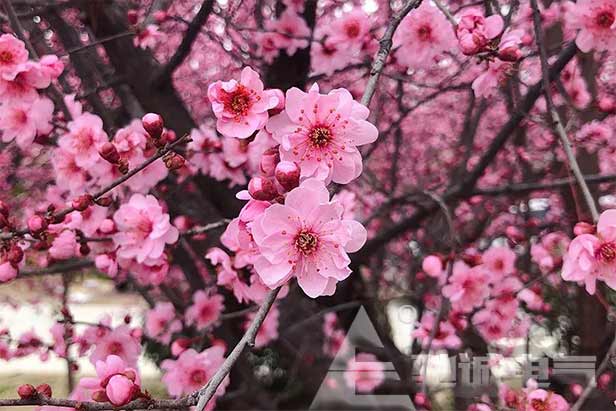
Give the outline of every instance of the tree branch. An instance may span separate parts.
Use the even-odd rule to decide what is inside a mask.
[[[202,27],[206,22],[213,9],[214,0],[205,0],[202,4],[196,16],[189,25],[183,38],[178,48],[167,64],[163,68],[161,72],[156,77],[153,84],[160,85],[163,81],[168,81],[173,73],[189,54],[193,44],[197,37]]]

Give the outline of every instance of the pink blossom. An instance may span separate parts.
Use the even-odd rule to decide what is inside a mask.
[[[450,349],[458,349],[462,344],[461,339],[457,336],[455,327],[447,320],[438,322],[438,328],[431,343],[431,348],[437,350],[445,348]],[[434,313],[428,311],[423,314],[421,320],[421,324],[417,329],[413,331],[412,336],[418,339],[424,349],[427,349],[432,335],[434,326],[436,319]]]
[[[498,87],[504,84],[512,68],[511,63],[498,60],[487,63],[486,71],[484,71],[473,81],[472,86],[475,96],[480,97],[489,97],[494,95],[498,91]]]
[[[328,38],[331,43],[342,47],[347,48],[352,45],[357,45],[361,46],[365,37],[369,34],[370,28],[370,22],[369,17],[361,8],[355,8],[353,10],[334,20],[330,27],[328,29],[329,36]]]
[[[322,73],[328,75],[332,75],[335,71],[340,70],[352,63],[358,61],[357,51],[352,48],[348,47],[343,44],[337,44],[328,37],[321,42],[314,42],[311,47],[311,66],[313,71],[317,74]]]
[[[528,394],[526,400],[528,405],[527,406],[526,411],[569,411],[569,405],[563,397],[551,391],[547,391],[542,389],[535,389]]]
[[[20,66],[28,61],[28,53],[23,42],[11,34],[4,34],[0,36],[0,77],[6,80],[12,80],[16,76],[20,69]]]
[[[138,340],[132,335],[129,326],[123,325],[104,333],[103,337],[96,338],[94,342],[96,347],[89,357],[92,364],[97,364],[98,361],[102,361],[111,355],[119,356],[128,366],[135,367],[139,356],[141,352],[141,347]]]
[[[523,30],[507,30],[501,38],[500,43],[498,47],[498,56],[501,60],[510,62],[514,62],[519,60],[522,56],[522,52],[520,48],[524,34]]]
[[[186,311],[186,319],[189,324],[194,324],[199,329],[203,329],[208,327],[217,322],[224,307],[224,300],[223,296],[218,294],[210,295],[206,292],[202,290],[198,290],[193,296],[193,304]]]
[[[154,308],[148,311],[146,315],[145,328],[146,334],[150,337],[158,340],[165,344],[169,344],[173,333],[179,332],[182,328],[180,320],[176,318],[175,307],[170,302],[158,302]]]
[[[122,205],[114,215],[114,221],[118,230],[117,234],[113,235],[113,241],[118,247],[118,256],[127,259],[135,258],[137,262],[142,263],[148,259],[156,260],[163,254],[165,245],[175,243],[179,236],[178,230],[170,224],[170,216],[165,213],[155,197],[151,195],[134,194],[127,203]]]
[[[23,150],[27,149],[33,142],[37,135],[47,135],[52,129],[51,121],[54,107],[52,102],[48,98],[40,97],[31,102],[21,101],[15,101],[10,104],[4,104],[0,105],[0,131],[2,131],[2,141],[6,143],[15,140],[18,146]]]
[[[484,268],[480,266],[470,268],[460,265],[455,265],[453,272],[449,279],[449,283],[442,288],[443,296],[448,297],[455,309],[465,312],[470,312],[473,308],[481,305],[489,293],[488,280],[488,276]]]
[[[277,37],[276,42],[281,49],[285,49],[286,53],[290,56],[294,55],[297,50],[308,47],[309,43],[308,40],[311,34],[310,30],[304,19],[297,14],[294,10],[288,7],[280,16],[277,20],[266,22],[266,30],[274,32]]]
[[[491,40],[497,37],[503,31],[504,22],[501,16],[497,14],[488,17],[484,17],[483,12],[476,8],[467,8],[459,16],[460,20],[456,28],[456,35],[458,39],[459,46],[462,52],[467,55],[473,55],[485,51]]]
[[[71,258],[77,256],[79,251],[79,246],[76,240],[76,236],[74,231],[70,230],[64,230],[53,240],[52,245],[49,251],[50,256],[58,260],[63,260]]]
[[[422,270],[428,275],[432,277],[436,278],[440,277],[443,272],[443,263],[439,257],[432,255],[428,255],[430,256],[425,257],[422,263]]]
[[[83,194],[92,183],[87,170],[81,167],[76,164],[74,155],[59,148],[55,149],[51,160],[53,167],[56,182],[57,186],[63,190],[69,191],[72,194]]]
[[[451,25],[442,13],[428,2],[422,2],[418,8],[404,18],[394,36],[394,46],[398,48],[396,56],[400,63],[410,68],[428,68],[434,65],[436,57],[440,57],[442,53],[451,49],[455,44],[455,37]]]
[[[255,264],[255,269],[265,284],[271,288],[281,285],[291,278],[296,277],[300,286],[307,295],[313,298],[322,295],[330,295],[334,292],[336,283],[348,277],[351,271],[348,267],[350,260],[347,253],[359,250],[366,240],[366,230],[356,221],[342,219],[342,208],[339,204],[329,201],[329,193],[321,180],[309,179],[287,194],[284,204],[274,204],[255,220],[252,227],[252,233],[261,253]]]
[[[220,367],[224,360],[224,348],[220,346],[213,346],[199,353],[193,349],[189,349],[181,353],[177,360],[167,360],[162,361],[161,368],[165,371],[162,380],[171,396],[178,397],[185,394],[190,394],[203,387]],[[223,395],[229,382],[229,378],[226,377],[219,386],[214,396],[216,397]],[[208,411],[212,409],[214,401],[211,401],[206,409]]]
[[[593,49],[600,51],[616,49],[616,3],[612,0],[579,0],[571,8],[567,16],[572,29],[580,29],[576,39],[576,44],[581,51],[588,52]]]
[[[378,360],[374,354],[368,353],[359,353],[347,361],[347,367],[344,373],[345,382],[348,387],[360,393],[368,393],[374,391],[385,379],[384,368],[384,364]]]
[[[271,118],[267,125],[267,130],[272,132],[274,139],[281,144],[280,151],[282,160],[295,162],[301,166],[301,178],[315,177],[324,181],[345,184],[357,178],[362,170],[362,159],[357,147],[374,142],[378,134],[376,127],[367,121],[369,110],[364,106],[354,101],[350,93],[344,89],[336,89],[326,95],[320,94],[316,83],[307,94],[296,88],[292,88],[286,92],[285,112]]]
[[[242,71],[240,81],[232,80],[225,82],[219,81],[210,85],[208,89],[208,97],[212,105],[212,109],[217,119],[217,130],[222,134],[229,137],[248,138],[256,131],[263,128],[268,118],[268,110],[277,106],[278,99],[274,90],[265,90],[257,72],[246,66]]]
[[[603,280],[610,288],[616,288],[616,210],[608,210],[603,212],[599,218],[596,235],[590,234],[583,234],[576,237],[571,241],[567,253],[564,258],[562,273],[562,278],[567,281],[573,281],[584,282],[588,293],[594,294],[596,289],[596,280]]]
[[[59,138],[58,142],[59,147],[69,153],[73,154],[77,165],[81,167],[88,168],[92,166],[97,162],[101,160],[98,150],[103,143],[109,140],[103,129],[103,123],[100,117],[89,113],[85,113],[68,123],[68,128],[70,130]]]
[[[514,273],[515,265],[516,256],[513,251],[506,247],[492,247],[483,253],[482,258],[485,268],[492,282],[497,282],[503,279],[506,275]]]

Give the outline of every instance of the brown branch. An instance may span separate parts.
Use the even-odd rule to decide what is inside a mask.
[[[549,71],[548,67],[547,54],[544,43],[543,32],[541,25],[541,16],[536,0],[531,0],[531,5],[533,12],[533,18],[536,42],[539,49],[539,53],[542,73],[543,91],[547,105],[547,108],[554,124],[555,130],[560,139],[570,167],[582,192],[586,204],[591,213],[593,220],[596,222],[599,216],[596,204],[588,187],[583,177],[581,170],[573,152],[571,144],[551,96]]]
[[[371,100],[376,90],[376,88],[381,73],[385,65],[387,57],[392,48],[393,38],[395,31],[404,17],[413,9],[419,6],[422,0],[408,0],[401,10],[396,14],[392,16],[385,32],[379,42],[380,43],[379,48],[373,62],[370,72],[370,76],[366,88],[362,97],[361,102],[364,106],[369,106]]]
[[[154,81],[154,84],[159,85],[166,81],[168,81],[173,73],[180,65],[183,62],[190,52],[193,44],[201,30],[201,28],[206,22],[213,9],[214,0],[205,0],[202,4],[196,16],[189,25],[183,38],[178,48],[167,64],[163,68],[161,72],[157,75]]]
[[[184,142],[190,139],[190,136],[187,134],[173,142],[158,150],[156,154],[149,158],[141,164],[120,177],[91,195],[93,200],[97,200],[101,198],[110,191],[119,186],[157,160],[161,158],[168,153],[174,148]],[[25,229],[14,231],[0,235],[0,240],[12,239],[15,236],[21,236],[27,234],[29,231]],[[55,221],[61,220],[68,214],[76,210],[72,206],[64,209],[52,215],[51,219]]]

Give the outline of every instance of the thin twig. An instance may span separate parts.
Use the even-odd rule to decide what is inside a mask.
[[[596,204],[585,180],[573,151],[571,144],[561,120],[560,116],[556,109],[551,96],[549,70],[541,23],[541,15],[537,4],[537,0],[531,0],[531,5],[533,12],[533,18],[536,42],[539,50],[542,74],[543,90],[548,110],[554,124],[555,130],[561,141],[570,167],[583,194],[586,204],[589,209],[593,219],[596,222],[599,216]]]

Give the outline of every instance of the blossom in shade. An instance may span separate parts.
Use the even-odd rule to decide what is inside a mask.
[[[469,268],[460,264],[454,266],[452,275],[450,276],[448,284],[443,287],[443,295],[449,299],[455,309],[465,312],[470,312],[473,308],[481,305],[489,293],[488,276],[484,268],[480,266]]]
[[[0,130],[2,133],[2,141],[6,143],[15,140],[16,144],[23,150],[27,149],[33,142],[37,135],[47,135],[53,128],[51,122],[54,106],[49,98],[39,97],[32,102],[22,101],[14,101],[9,104],[4,104],[0,105]]]
[[[278,106],[278,98],[273,90],[265,90],[257,72],[246,66],[242,71],[239,82],[235,80],[225,81],[217,81],[209,86],[207,94],[212,105],[212,109],[217,119],[217,130],[222,134],[229,137],[247,138],[264,126],[268,118],[268,110]]]
[[[128,366],[135,367],[139,356],[141,352],[141,347],[138,340],[133,336],[129,327],[125,325],[121,325],[111,330],[104,328],[100,336],[97,333],[94,343],[96,347],[90,356],[90,362],[95,365],[98,361],[102,361],[110,355],[115,355],[121,358]],[[101,331],[101,327],[95,327],[97,332]]]
[[[348,387],[360,393],[368,393],[374,391],[385,379],[384,368],[384,364],[378,360],[374,354],[368,353],[359,353],[350,359],[347,363],[347,367],[344,373],[345,382]]]
[[[324,181],[345,184],[357,178],[362,170],[362,160],[357,146],[374,142],[378,134],[376,127],[367,121],[369,111],[366,107],[355,101],[350,93],[343,89],[332,90],[328,95],[320,94],[316,83],[307,94],[296,88],[289,89],[286,94],[285,111],[271,118],[266,127],[273,135],[274,139],[280,143],[281,160],[294,162],[300,165],[302,178],[315,177]]]
[[[596,234],[583,234],[576,237],[572,240],[563,261],[562,278],[567,281],[583,282],[588,293],[594,294],[596,290],[596,280],[602,280],[611,288],[616,289],[616,210],[605,210],[599,217]]]
[[[182,326],[181,321],[176,316],[176,311],[172,303],[166,302],[159,302],[153,309],[148,311],[146,315],[145,326],[145,331],[148,336],[156,339],[165,344],[169,344],[172,334],[181,330]]]
[[[224,307],[224,300],[223,296],[218,294],[210,295],[206,292],[202,290],[198,290],[193,296],[193,304],[186,310],[186,318],[189,324],[194,324],[199,329],[203,329],[217,322]]]
[[[448,349],[458,349],[462,344],[461,339],[457,336],[455,327],[447,320],[440,321],[436,332],[433,331],[434,326],[436,319],[434,313],[428,311],[422,315],[421,323],[417,329],[413,331],[412,336],[418,339],[424,349],[427,349],[432,336],[434,332],[434,337],[431,342],[431,348],[436,350],[445,348]]]
[[[119,257],[127,259],[135,258],[141,264],[148,259],[157,259],[162,256],[166,244],[171,244],[176,242],[179,236],[178,230],[171,224],[169,215],[165,213],[155,197],[151,195],[134,194],[127,203],[122,205],[114,214],[113,218],[118,231],[113,237],[113,241],[118,247],[117,253]]]
[[[349,268],[350,260],[347,253],[359,250],[364,244],[367,234],[365,228],[356,221],[342,219],[343,208],[339,203],[329,201],[329,193],[323,182],[315,179],[309,179],[287,194],[284,204],[275,204],[265,210],[252,224],[252,234],[261,254],[256,261],[254,266],[257,273],[265,284],[271,288],[281,285],[293,277],[297,278],[299,285],[307,295],[313,298],[323,295],[331,295],[335,290],[336,283],[348,277],[351,272]]]

